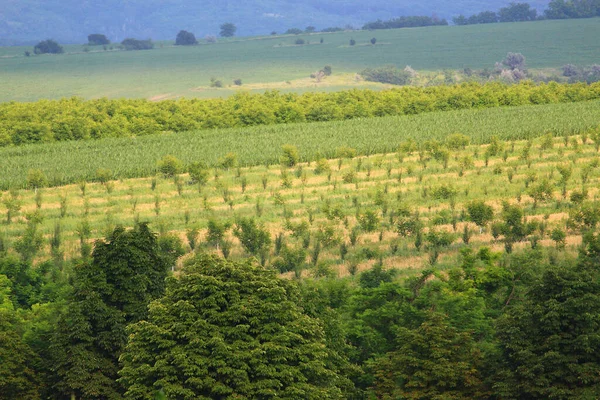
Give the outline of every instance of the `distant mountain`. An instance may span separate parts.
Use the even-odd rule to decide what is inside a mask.
[[[267,34],[273,31],[281,32],[293,27],[303,29],[308,26],[314,26],[318,29],[334,26],[347,26],[361,27],[365,22],[407,15],[434,15],[449,19],[459,14],[468,15],[486,10],[496,10],[508,4],[511,0],[432,0],[427,2],[412,0],[375,0],[363,1],[341,0],[209,0],[201,1],[179,0],[2,0],[0,7],[0,44],[29,43],[48,38],[53,38],[64,43],[84,43],[89,33],[103,33],[116,42],[126,37],[151,38],[156,40],[173,39],[179,30],[184,29],[195,33],[197,37],[218,33],[220,23],[231,22],[237,25],[239,36]],[[535,0],[528,3],[542,11],[550,0]]]

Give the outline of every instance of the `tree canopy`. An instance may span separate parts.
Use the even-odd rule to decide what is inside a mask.
[[[296,398],[317,399],[342,398],[336,383],[340,378],[336,372],[327,368],[325,361],[328,355],[324,340],[324,332],[318,320],[307,316],[297,304],[298,293],[294,283],[277,278],[274,272],[255,265],[251,262],[231,262],[212,256],[200,254],[185,265],[179,279],[169,279],[165,296],[151,304],[149,318],[129,327],[129,341],[121,359],[123,366],[120,382],[126,387],[125,399],[149,399],[158,391],[163,391],[167,398]]]
[[[48,39],[40,42],[34,46],[34,54],[60,54],[64,53],[64,48],[52,39]]]
[[[225,23],[220,26],[220,36],[225,37],[234,37],[237,30],[237,26],[232,23]]]
[[[190,32],[183,30],[181,30],[177,35],[175,43],[175,45],[194,45],[198,43],[194,34]]]

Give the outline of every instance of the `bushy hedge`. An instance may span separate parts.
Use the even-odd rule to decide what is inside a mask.
[[[511,86],[499,83],[480,84],[466,83],[459,85],[422,88],[418,87],[406,87],[378,92],[367,90],[354,90],[331,93],[284,94],[274,91],[255,95],[241,93],[226,99],[213,99],[209,100],[187,99],[152,102],[145,100],[122,99],[118,100],[101,99],[86,101],[76,98],[53,101],[45,100],[29,103],[19,103],[13,102],[0,104],[0,146],[17,145],[58,141],[95,139],[107,137],[132,137],[165,132],[178,132],[201,129],[223,128],[301,122],[345,120],[358,118],[412,114],[435,111],[584,101],[600,98],[600,82],[589,85],[583,83],[571,84],[550,83],[536,85],[529,81]]]

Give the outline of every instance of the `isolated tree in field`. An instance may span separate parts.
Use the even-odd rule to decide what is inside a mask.
[[[166,177],[172,177],[177,174],[181,173],[182,169],[183,169],[183,165],[181,161],[172,155],[168,155],[164,157],[157,163],[159,172],[160,172]]]
[[[203,162],[196,162],[189,165],[188,170],[192,183],[198,184],[203,186],[207,183],[210,172],[207,165]]]
[[[106,45],[110,44],[110,40],[103,34],[91,34],[89,35],[88,36],[88,45],[94,46],[95,45]]]
[[[482,229],[490,222],[493,220],[494,216],[493,208],[485,203],[483,200],[475,200],[467,204],[467,211],[469,215],[470,220],[474,222],[478,226]]]
[[[121,44],[125,50],[131,51],[138,50],[149,50],[154,48],[154,45],[150,39],[146,40],[141,40],[130,38],[122,40]]]
[[[240,241],[245,250],[250,254],[257,256],[264,254],[268,249],[271,244],[271,238],[268,231],[259,226],[253,218],[242,218],[235,222],[234,234]]]
[[[34,48],[34,54],[60,54],[64,53],[64,49],[55,40],[50,39],[43,41],[39,42]]]
[[[376,38],[372,38],[370,41],[371,44],[374,45],[376,44],[377,40]]]
[[[307,316],[298,304],[300,295],[294,283],[277,277],[275,272],[257,266],[250,262],[231,262],[209,255],[200,255],[186,263],[179,279],[169,279],[165,296],[150,304],[148,319],[128,327],[129,340],[122,357],[121,384],[126,388],[125,399],[151,399],[160,390],[166,398],[210,399],[225,398],[277,398],[336,399],[343,397],[337,386],[341,379],[337,372],[329,367],[328,359],[337,355],[325,345],[324,333],[318,320]]]
[[[28,171],[27,178],[27,187],[34,189],[42,188],[47,186],[48,182],[47,178],[43,171],[39,169],[32,169]]]
[[[280,161],[284,166],[288,167],[292,167],[296,165],[299,161],[299,156],[297,147],[293,145],[283,145],[282,148],[283,155],[280,157]]]
[[[177,35],[175,43],[175,45],[193,45],[197,44],[196,36],[192,33],[184,30],[181,30]]]
[[[234,37],[237,30],[237,27],[232,23],[225,23],[220,26],[220,36],[225,37]]]
[[[509,52],[505,58],[501,63],[512,70],[519,70],[523,71],[526,67],[526,61],[525,57],[520,53],[515,53]]]

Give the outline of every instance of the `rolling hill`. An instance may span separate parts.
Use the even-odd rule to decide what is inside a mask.
[[[217,34],[221,23],[229,21],[238,25],[238,35],[268,34],[272,31],[282,32],[292,27],[302,28],[311,25],[321,29],[328,27],[349,25],[360,27],[366,22],[378,19],[387,19],[404,15],[437,15],[441,18],[448,18],[460,14],[471,14],[486,10],[495,10],[508,4],[509,0],[496,1],[486,0],[463,0],[459,1],[439,0],[424,2],[377,0],[366,2],[350,2],[342,0],[321,1],[311,0],[292,1],[288,0],[256,0],[252,1],[228,0],[211,0],[199,2],[180,0],[134,0],[126,1],[110,0],[106,1],[92,0],[83,1],[67,0],[5,0],[0,11],[0,44],[29,43],[51,37],[67,43],[83,43],[88,34],[98,32],[106,34],[114,41],[120,41],[126,37],[134,37],[160,39],[172,39],[180,29],[192,30],[200,37],[209,34]],[[547,6],[548,0],[537,0],[528,2],[541,11]]]

